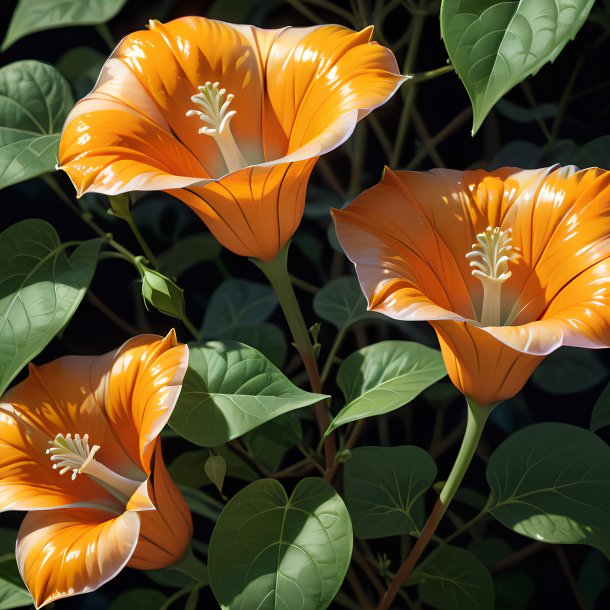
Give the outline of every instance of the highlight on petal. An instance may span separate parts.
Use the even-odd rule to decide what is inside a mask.
[[[19,571],[38,608],[60,598],[93,591],[114,577],[127,564],[137,544],[141,520],[136,512],[125,512],[117,516],[97,510],[79,509],[61,509],[59,510],[30,512],[25,517],[18,534],[16,554]]]
[[[152,475],[152,488],[154,496],[154,502],[156,510],[139,513],[141,521],[139,541],[128,565],[138,569],[159,569],[169,566],[183,557],[189,547],[192,536],[192,520],[190,511],[182,495],[172,480],[163,461],[161,450],[161,441],[157,440],[154,456],[154,465]]]
[[[174,330],[164,338],[154,335],[143,335],[130,339],[116,352],[108,378],[105,400],[105,414],[110,426],[129,455],[132,461],[149,474],[151,457],[154,449],[154,442],[168,420],[177,401],[188,364],[188,346],[178,344]]]

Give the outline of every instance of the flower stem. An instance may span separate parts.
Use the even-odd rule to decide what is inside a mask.
[[[425,524],[417,541],[404,562],[399,569],[378,606],[376,610],[388,610],[403,584],[409,576],[426,548],[436,529],[461,483],[474,455],[487,419],[494,406],[481,406],[468,399],[468,418],[465,433],[458,455],[448,478],[432,511]]]
[[[289,243],[278,253],[276,258],[270,261],[264,261],[257,259],[250,259],[265,275],[275,292],[293,337],[294,344],[301,357],[307,373],[312,391],[319,394],[323,390],[316,356],[303,315],[294,291],[287,268],[287,258]],[[324,441],[326,470],[326,475],[330,474],[335,460],[336,450],[336,443],[333,435],[329,435]],[[320,435],[324,434],[329,425],[329,417],[324,402],[320,402],[313,406]]]

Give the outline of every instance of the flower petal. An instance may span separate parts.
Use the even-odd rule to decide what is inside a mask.
[[[38,608],[60,598],[93,591],[114,577],[128,562],[137,544],[139,529],[139,515],[134,512],[125,512],[114,518],[107,512],[92,510],[65,510],[33,512],[27,514],[19,530],[16,553],[19,570]]]
[[[467,322],[459,322],[448,320],[431,321],[437,334],[450,379],[461,392],[481,406],[490,406],[512,397],[518,393],[536,368],[542,362],[543,357],[524,353],[513,349],[497,339],[488,332]]]
[[[311,154],[303,148],[315,140],[322,142],[315,154],[324,154],[344,141],[352,132],[358,120],[388,100],[405,80],[400,74],[395,58],[390,50],[371,41],[372,27],[357,33],[341,26],[330,25],[308,28],[287,28],[279,33],[271,45],[265,71],[265,78],[267,97],[263,133],[283,133],[285,158],[279,161],[302,159]],[[337,130],[336,123],[343,124]]]
[[[264,260],[272,260],[293,235],[299,225],[303,212],[307,182],[316,158],[303,161],[265,167],[261,166],[246,168],[228,175],[203,187],[194,187],[188,190],[169,191],[187,204],[205,223],[220,243],[237,254]]]
[[[157,440],[154,456],[154,465],[152,477],[152,494],[156,510],[139,513],[141,519],[140,538],[135,551],[129,562],[128,566],[140,569],[160,569],[168,566],[181,559],[186,552],[190,544],[192,536],[192,520],[190,511],[182,495],[172,480],[163,461],[161,450],[161,441]]]
[[[188,346],[178,344],[173,330],[164,338],[154,335],[143,335],[130,339],[116,353],[108,380],[105,409],[109,424],[120,442],[134,462],[150,474],[150,463],[155,440],[168,420],[174,407],[181,389],[182,381],[188,365]]]

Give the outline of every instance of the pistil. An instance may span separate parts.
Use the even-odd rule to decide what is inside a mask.
[[[496,326],[501,325],[501,291],[502,285],[511,275],[507,265],[514,257],[512,243],[511,230],[502,230],[498,227],[488,227],[485,231],[476,235],[477,243],[473,244],[472,250],[465,255],[470,261],[470,265],[473,269],[472,274],[480,280],[483,286],[483,304],[480,319],[481,326]]]
[[[229,172],[234,172],[246,166],[247,164],[238,147],[230,128],[230,121],[236,114],[235,110],[228,110],[231,102],[234,98],[233,94],[226,95],[226,88],[219,89],[219,83],[206,82],[204,86],[198,87],[199,93],[191,97],[192,101],[199,106],[201,110],[188,110],[186,116],[198,116],[205,125],[199,129],[199,134],[208,135],[215,140],[223,157]]]
[[[100,448],[98,444],[90,447],[88,433],[81,437],[78,433],[73,436],[69,434],[58,434],[53,441],[49,441],[50,448],[45,451],[50,457],[54,469],[59,469],[59,474],[62,475],[72,470],[71,480],[75,480],[79,474],[85,474],[100,484],[121,501],[126,503],[139,487],[142,482],[123,477],[93,458]]]

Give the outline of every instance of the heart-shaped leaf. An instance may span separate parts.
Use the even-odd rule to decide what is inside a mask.
[[[437,472],[435,463],[427,452],[417,446],[401,446],[399,447],[359,447],[351,451],[351,458],[346,462],[344,473],[345,497],[353,522],[355,532],[359,537],[367,539],[406,534],[418,535],[421,527],[423,515],[418,513],[416,506],[418,501],[434,482]]]
[[[340,366],[337,376],[337,382],[344,394],[347,403],[331,423],[326,433],[328,434],[343,424],[363,418],[390,412],[408,403],[428,387],[446,375],[446,369],[440,351],[410,341],[384,341],[361,349],[349,356]]]
[[[261,353],[249,346],[233,341],[194,343],[189,345],[189,366],[183,382],[181,393],[170,420],[170,426],[177,432],[195,444],[211,447],[225,443],[284,413],[316,403],[327,396],[307,392],[297,387]]]
[[[443,0],[440,13],[441,31],[451,61],[467,89],[474,111],[473,134],[477,132],[486,116],[497,101],[507,92],[527,77],[537,72],[542,66],[556,58],[568,41],[572,39],[584,23],[593,5],[595,0],[508,0],[500,2],[496,0]]]
[[[491,514],[507,527],[525,536],[544,542],[568,544],[587,544],[610,556],[610,447],[594,433],[581,428],[561,423],[542,423],[529,426],[513,434],[499,446],[492,455],[487,467],[487,479],[493,493],[494,503],[490,508]]]
[[[280,482],[268,479],[256,481],[235,495],[224,509],[212,534],[209,550],[209,575],[212,589],[222,609],[235,610],[239,608],[323,610],[330,604],[342,583],[350,561],[353,541],[350,517],[342,499],[332,487],[320,478],[308,478],[299,482],[289,499]]]
[[[104,23],[113,18],[125,4],[127,0],[20,0],[14,12],[6,35],[0,50],[4,51],[22,37],[38,31],[68,26],[85,25],[96,25]]]
[[[16,223],[0,234],[0,395],[4,392],[12,380],[31,359],[38,355],[71,318],[85,294],[94,272],[101,243],[101,239],[94,239],[78,245],[69,257],[52,226],[42,220],[30,219]]]
[[[350,276],[330,281],[316,295],[313,302],[314,311],[322,319],[330,322],[339,329],[345,328],[360,320],[373,317],[379,314],[367,311],[367,304],[357,279]]]
[[[408,581],[408,584],[417,584],[421,600],[430,606],[439,610],[493,610],[495,597],[494,585],[490,573],[483,563],[474,555],[470,552],[460,548],[445,545],[440,547],[432,553],[417,567]]]
[[[65,118],[74,104],[68,84],[62,75],[51,66],[37,61],[26,60],[13,63],[0,69],[0,189],[55,170],[57,159],[60,134]]]

